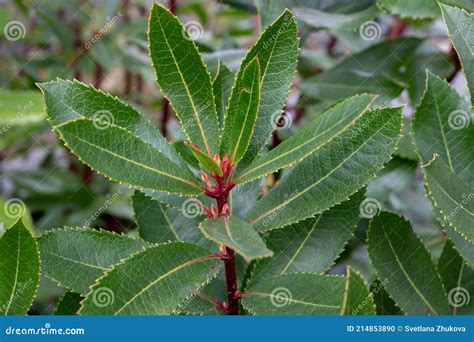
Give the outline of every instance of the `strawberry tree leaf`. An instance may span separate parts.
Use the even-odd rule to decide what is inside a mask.
[[[474,56],[473,52],[474,46],[474,33],[473,29],[474,23],[474,15],[467,12],[465,10],[443,4],[440,4],[444,20],[446,24],[451,39],[461,62],[467,81],[471,96],[471,101],[474,105]]]
[[[195,195],[202,193],[191,171],[185,167],[184,161],[167,143],[158,131],[154,128],[135,111],[115,98],[77,82],[68,82],[59,80],[55,82],[44,83],[38,85],[43,91],[48,114],[54,130],[59,134],[69,148],[83,161],[97,171],[111,178],[116,181],[128,183],[139,188],[147,188],[181,194]]]
[[[428,163],[435,153],[448,165],[451,170],[457,174],[468,183],[474,184],[474,174],[472,170],[474,166],[474,125],[469,125],[470,106],[447,82],[427,71],[427,80],[425,94],[416,109],[416,114],[412,120],[411,127],[417,151],[423,163]]]
[[[215,104],[219,120],[220,129],[224,124],[224,117],[234,82],[234,76],[233,72],[228,69],[225,64],[219,61],[217,74],[212,84],[214,97],[215,97]]]
[[[69,290],[59,300],[55,310],[55,315],[67,316],[71,316],[76,315],[79,310],[81,306],[80,303],[84,298],[80,294],[73,292]]]
[[[343,249],[348,240],[352,237],[359,221],[359,205],[364,197],[363,192],[359,191],[348,200],[328,210],[317,216],[283,228],[270,231],[268,236],[265,240],[269,248],[276,254],[271,258],[258,261],[252,273],[251,283],[276,275],[300,272],[311,272],[317,274],[325,272],[334,262]]]
[[[444,227],[451,241],[455,244],[456,248],[466,261],[470,267],[474,269],[474,243],[469,241],[465,239],[465,237],[458,232],[453,228],[446,224]],[[443,216],[439,212],[438,217],[440,218]]]
[[[295,8],[295,14],[298,19],[315,28],[350,30],[358,30],[360,26],[378,16],[381,12],[379,8],[374,5],[353,13],[332,13],[310,8]]]
[[[375,315],[375,307],[373,298],[368,289],[361,275],[348,266],[346,273],[346,280],[344,298],[342,311],[344,315]]]
[[[273,252],[267,248],[264,242],[256,232],[251,225],[244,221],[235,217],[229,218],[220,218],[208,219],[202,222],[199,227],[202,233],[210,240],[218,244],[223,244],[234,250],[244,258],[248,262],[253,260],[272,256]]]
[[[377,216],[370,222],[368,234],[368,251],[370,259],[380,277],[386,279],[386,290],[407,315],[436,315],[449,314],[449,307],[446,295],[442,285],[441,279],[432,261],[429,253],[411,228],[410,223],[395,214],[384,212]]]
[[[259,231],[274,229],[314,216],[343,201],[365,185],[384,164],[388,160],[399,138],[402,120],[401,108],[379,108],[365,113],[348,129],[344,133],[325,145],[316,153],[298,164],[265,196],[257,202],[250,216],[251,223]]]
[[[191,150],[194,155],[199,162],[205,169],[213,174],[217,174],[218,176],[222,176],[223,174],[222,170],[218,163],[211,157],[207,154],[200,150],[198,146],[190,143],[186,143],[187,147]]]
[[[375,98],[375,96],[369,95],[360,95],[345,100],[338,103],[319,115],[297,133],[279,145],[268,153],[254,161],[249,167],[237,174],[235,182],[238,184],[247,182],[296,163],[317,152],[321,147],[329,142],[336,137],[343,134],[345,130],[349,128],[356,123],[357,119],[361,117]]]
[[[392,14],[399,16],[402,18],[419,19],[432,19],[438,17],[440,13],[437,2],[432,0],[419,0],[415,1],[409,0],[378,0],[378,5]]]
[[[470,242],[474,242],[474,188],[472,187],[451,171],[449,167],[438,157],[426,164],[422,166],[426,188],[429,195],[434,206],[440,210],[442,217],[442,226],[448,225],[452,227]]]
[[[95,284],[90,290],[82,304],[80,314],[85,315],[162,315],[171,314],[181,306],[186,299],[190,297],[198,291],[213,278],[217,275],[221,262],[203,248],[182,242],[173,242],[165,244],[153,246],[116,265],[102,277]],[[101,295],[107,295],[104,300],[100,302]]]
[[[272,23],[286,8],[290,8],[292,1],[290,0],[254,0],[253,2],[257,8],[260,19],[260,27],[264,28]]]
[[[474,271],[466,265],[464,260],[457,252],[454,245],[451,241],[447,240],[438,262],[438,271],[443,281],[444,287],[448,295],[448,299],[451,306],[453,315],[472,315],[474,312],[474,302],[470,300],[474,294]]]
[[[89,288],[102,273],[110,269],[112,265],[149,246],[149,244],[142,240],[129,238],[124,236],[104,231],[99,231],[91,229],[69,228],[65,228],[48,232],[39,238],[39,247],[42,258],[42,270],[43,274],[59,283],[63,286],[71,289],[75,292],[82,294],[87,293]]]
[[[40,259],[37,242],[33,235],[20,219],[13,224],[0,238],[0,315],[25,315],[30,307],[35,296],[39,282],[40,266]]]
[[[155,3],[152,8],[149,23],[149,31],[148,35],[150,53],[156,74],[158,83],[163,93],[169,100],[174,109],[189,140],[197,145],[211,155],[218,152],[218,144],[220,135],[218,121],[210,75],[194,42],[188,35],[181,22],[165,8]]]
[[[253,314],[258,315],[336,315],[341,313],[344,291],[344,278],[337,276],[318,275],[309,273],[295,273],[276,276],[262,281],[247,289],[242,300],[242,304],[244,308]]]
[[[259,111],[255,124],[253,134],[246,153],[243,159],[243,163],[246,164],[256,157],[275,128],[275,114],[279,114],[286,101],[288,94],[296,69],[298,50],[297,24],[290,10],[285,10],[271,25],[267,27],[242,61],[237,77],[240,78],[245,69],[253,60],[257,55],[259,61],[261,72],[261,93]]]
[[[258,112],[260,100],[260,94],[261,72],[258,57],[255,57],[245,68],[243,72],[238,75],[235,85],[232,91],[224,121],[224,131],[221,146],[221,155],[228,153],[233,164],[237,164],[244,155],[250,142]]]
[[[377,279],[371,284],[370,290],[373,295],[373,299],[376,307],[376,315],[403,315],[403,311],[399,308],[387,292],[385,288],[386,287],[386,283]]]

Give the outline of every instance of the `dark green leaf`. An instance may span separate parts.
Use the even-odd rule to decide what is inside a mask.
[[[346,273],[346,281],[343,308],[343,315],[375,315],[375,310],[374,301],[361,275],[348,266]]]
[[[55,310],[55,315],[66,316],[77,315],[78,312],[81,306],[80,303],[84,298],[79,294],[71,291],[67,291],[60,299]]]
[[[224,122],[224,117],[234,82],[234,75],[227,67],[223,62],[219,61],[219,65],[217,74],[213,82],[213,91],[215,99],[216,109],[218,114],[219,122],[220,127],[223,128]]]

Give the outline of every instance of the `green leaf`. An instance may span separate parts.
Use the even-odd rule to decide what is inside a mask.
[[[341,135],[322,147],[319,152],[307,158],[294,167],[267,195],[257,202],[250,217],[252,223],[257,231],[270,230],[294,223],[322,212],[343,201],[365,185],[384,164],[388,160],[398,140],[401,129],[401,108],[380,108],[375,110],[365,112],[354,124]]]
[[[241,172],[237,174],[235,182],[238,184],[247,182],[296,163],[317,152],[323,146],[339,135],[341,135],[359,119],[368,108],[375,98],[375,96],[367,95],[360,95],[342,101],[331,107],[311,121],[296,134],[279,145],[268,153],[254,161],[251,165]]]
[[[385,281],[381,281],[377,279],[371,284],[370,290],[373,295],[374,302],[376,307],[376,315],[403,315],[403,311],[399,308],[390,296],[385,289],[386,285]]]
[[[163,93],[169,100],[174,109],[189,140],[197,145],[211,155],[218,152],[218,144],[220,135],[218,121],[210,75],[196,46],[178,19],[165,8],[155,3],[152,8],[149,23],[149,45],[151,57],[157,77],[157,81]]]
[[[392,14],[399,16],[402,18],[419,19],[432,19],[438,17],[440,13],[438,6],[437,1],[429,0],[419,0],[415,1],[411,0],[378,0],[378,5]]]
[[[223,218],[208,219],[201,223],[199,227],[202,233],[210,240],[218,244],[223,244],[234,250],[244,258],[248,262],[253,260],[272,256],[273,252],[267,248],[265,244],[253,227],[246,222],[235,217]]]
[[[395,214],[384,212],[374,218],[370,223],[368,234],[368,251],[370,259],[379,276],[385,279],[387,291],[407,315],[438,315],[449,314],[449,307],[446,295],[443,288],[440,277],[432,261],[429,253],[411,228],[410,223]]]
[[[215,99],[215,104],[218,115],[220,128],[223,128],[224,122],[224,117],[232,89],[234,82],[234,73],[228,69],[224,63],[219,60],[218,71],[212,85]]]
[[[262,34],[242,61],[237,77],[240,78],[245,69],[253,60],[257,55],[260,64],[261,74],[261,90],[259,112],[256,120],[252,137],[246,153],[243,159],[243,163],[247,164],[258,155],[275,128],[275,123],[274,119],[275,112],[279,114],[286,101],[291,83],[295,74],[298,50],[297,24],[290,10],[285,10]]]
[[[253,2],[257,8],[260,19],[260,27],[264,28],[271,24],[286,8],[290,8],[292,1],[290,0],[254,0]]]
[[[295,14],[298,19],[315,28],[350,30],[358,30],[360,26],[380,15],[381,13],[380,9],[374,5],[360,11],[352,13],[333,13],[321,11],[316,9],[300,7],[295,9]]]
[[[470,267],[474,269],[474,243],[467,240],[458,232],[454,229],[448,225],[445,225],[444,229],[445,229],[451,241],[455,244],[456,248],[466,261]],[[441,217],[441,214],[437,216]]]
[[[146,242],[138,239],[134,239],[105,231],[99,231],[91,229],[69,228],[65,228],[48,232],[39,238],[39,246],[42,258],[42,270],[43,274],[59,283],[61,285],[81,294],[87,293],[89,288],[100,275],[111,268],[112,265],[149,246]]]
[[[444,20],[448,29],[450,37],[452,41],[461,62],[467,81],[471,96],[471,101],[474,105],[474,56],[473,52],[474,46],[474,33],[472,29],[474,25],[474,15],[458,8],[440,4]]]
[[[363,198],[363,193],[361,190],[350,199],[328,210],[317,216],[289,226],[271,231],[265,240],[269,248],[276,254],[271,258],[258,261],[252,273],[251,283],[276,275],[300,272],[310,272],[318,274],[325,272],[334,262],[337,257],[342,251],[347,242],[353,235],[359,220],[359,205]]]
[[[408,85],[405,80],[407,79],[406,68],[413,57],[416,49],[421,41],[415,38],[402,38],[394,40],[387,40],[370,47],[358,53],[351,55],[343,60],[331,69],[309,78],[300,83],[299,87],[304,94],[326,101],[331,100],[337,100],[366,92],[380,95],[388,99],[398,96]]]
[[[208,171],[219,176],[222,176],[223,174],[222,170],[220,166],[213,158],[202,151],[201,151],[197,145],[193,145],[192,143],[187,143],[186,145],[192,152],[201,165]]]
[[[440,158],[448,165],[451,170],[468,183],[474,184],[474,174],[472,170],[474,166],[474,125],[469,125],[470,106],[448,83],[427,71],[427,81],[425,93],[420,103],[416,109],[416,113],[412,121],[411,127],[417,151],[424,163],[428,163],[432,159],[434,154],[438,154]]]
[[[241,303],[245,309],[256,315],[335,315],[340,314],[342,306],[344,291],[344,278],[337,276],[318,275],[309,273],[295,273],[276,276],[262,281],[247,289]]]
[[[203,248],[182,242],[171,242],[171,243],[154,246],[114,266],[114,268],[97,281],[88,294],[82,304],[81,315],[167,315],[178,309],[186,299],[192,296],[217,275],[221,262]]]
[[[343,307],[342,311],[344,315],[375,315],[375,310],[374,301],[361,275],[348,266],[346,273],[346,280]]]
[[[422,167],[427,192],[434,206],[440,210],[442,217],[441,226],[449,225],[471,242],[474,242],[474,188],[465,182],[449,169],[449,167],[438,157]]]
[[[224,121],[224,131],[221,146],[221,155],[228,153],[231,161],[234,165],[244,156],[252,136],[253,131],[259,108],[260,96],[261,71],[258,57],[255,57],[246,67],[243,73],[239,73],[234,87],[232,91]]]
[[[457,252],[453,243],[448,240],[446,243],[438,262],[438,270],[441,277],[448,296],[448,300],[452,308],[452,315],[472,315],[474,312],[474,302],[470,300],[474,295],[474,271],[466,265],[464,260]]]
[[[36,293],[39,282],[40,266],[40,260],[37,242],[27,227],[23,224],[22,220],[18,220],[0,237],[0,315],[22,315],[26,314],[31,305]]]
[[[81,306],[80,303],[84,298],[79,294],[71,291],[67,291],[60,299],[55,310],[55,315],[66,316],[72,316],[77,314]]]
[[[143,193],[135,190],[132,201],[134,211],[139,230],[139,234],[144,240],[155,243],[160,243],[172,241],[183,241],[198,245],[211,250],[214,244],[207,240],[199,231],[198,227],[202,219],[198,215],[203,211],[200,207],[189,199],[183,203],[183,214],[172,208],[168,208],[163,204]]]
[[[198,194],[203,193],[191,171],[185,167],[184,161],[168,144],[158,131],[137,112],[117,99],[77,82],[68,82],[59,80],[37,85],[42,89],[47,107],[47,111],[54,130],[58,132],[67,145],[78,157],[97,171],[117,181],[127,183],[140,188],[147,188],[181,194]]]

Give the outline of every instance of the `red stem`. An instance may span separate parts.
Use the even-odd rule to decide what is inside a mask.
[[[452,45],[450,52],[450,56],[452,57],[454,64],[455,68],[454,70],[448,78],[447,76],[447,81],[450,82],[454,79],[457,74],[461,69],[461,63],[458,56],[456,51]]]

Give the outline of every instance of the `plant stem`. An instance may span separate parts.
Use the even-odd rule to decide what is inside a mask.
[[[228,306],[227,311],[229,315],[239,315],[239,297],[237,287],[237,275],[236,266],[235,253],[231,248],[226,247],[226,257],[224,260],[227,294]]]

